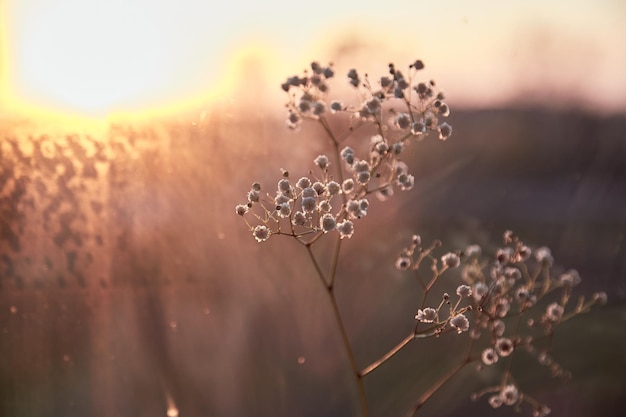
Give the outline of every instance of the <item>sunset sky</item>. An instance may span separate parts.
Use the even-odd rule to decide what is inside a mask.
[[[419,57],[427,63],[427,76],[435,77],[453,103],[471,106],[492,106],[520,96],[527,102],[577,102],[604,112],[622,112],[626,107],[626,3],[621,0],[539,0],[517,1],[462,0],[422,1],[418,0],[354,1],[321,0],[310,2],[230,0],[218,3],[195,0],[1,0],[0,52],[1,56],[0,111],[34,113],[45,110],[100,116],[117,112],[137,112],[199,105],[226,97],[240,82],[239,78],[254,73],[257,81],[276,86],[287,76],[300,71],[310,60],[333,61],[379,70],[391,60],[401,65]],[[245,70],[236,69],[241,62],[248,63]]]

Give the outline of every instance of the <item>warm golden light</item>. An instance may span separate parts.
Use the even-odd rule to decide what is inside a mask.
[[[619,43],[625,30],[620,23],[620,7],[607,1],[573,7],[566,0],[555,1],[551,9],[538,0],[517,4],[494,4],[485,0],[469,2],[446,0],[421,8],[417,3],[404,0],[387,1],[384,14],[378,6],[330,0],[319,0],[315,7],[300,9],[285,0],[270,0],[256,3],[234,0],[219,5],[195,0],[0,0],[0,109],[4,113],[19,113],[30,118],[59,120],[70,115],[96,119],[167,114],[230,98],[233,88],[242,90],[242,77],[257,76],[251,62],[263,69],[267,78],[257,78],[275,91],[282,78],[301,69],[311,60],[358,64],[362,57],[373,70],[393,59],[399,64],[421,57],[449,90],[451,99],[466,106],[494,106],[517,100],[580,102],[593,109],[620,110],[624,105],[622,68],[626,62]]]
[[[215,21],[213,11],[192,1],[168,2],[111,0],[106,2],[94,0],[68,0],[62,1],[28,0],[23,2],[6,2],[2,11],[2,83],[1,102],[5,110],[55,119],[71,115],[92,118],[100,118],[118,115],[167,113],[224,96],[233,83],[224,75],[232,73],[233,61],[240,60],[242,53],[234,54],[228,49],[237,38],[224,39],[225,22]]]

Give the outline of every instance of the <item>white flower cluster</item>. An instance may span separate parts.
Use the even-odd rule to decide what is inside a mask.
[[[267,240],[272,234],[284,234],[296,237],[303,237],[310,234],[337,231],[341,239],[352,237],[354,230],[353,220],[366,216],[369,205],[368,199],[362,197],[357,199],[353,190],[345,191],[346,187],[331,179],[327,172],[330,164],[328,157],[324,155],[320,155],[315,158],[314,163],[322,171],[321,180],[304,176],[294,183],[289,178],[288,173],[284,172],[282,178],[278,181],[276,190],[274,195],[261,196],[261,188],[258,183],[254,183],[247,195],[247,204],[240,204],[235,207],[235,212],[243,217],[250,213],[261,223],[253,226],[248,223],[255,239],[260,242]]]
[[[441,244],[437,241],[429,248],[422,248],[420,236],[414,235],[411,244],[396,257],[395,267],[401,271],[414,271],[419,274],[420,265],[425,258],[431,260],[433,277],[429,283],[421,285],[427,292],[441,275],[454,268],[461,267],[460,276],[464,283],[456,287],[457,302],[452,304],[447,293],[437,307],[421,307],[414,318],[419,322],[433,327],[442,334],[448,325],[459,333],[469,330],[469,335],[475,347],[480,347],[479,356],[482,367],[495,367],[497,363],[511,356],[522,346],[526,352],[535,353],[539,365],[549,367],[551,374],[556,377],[565,378],[570,374],[546,354],[545,346],[535,347],[535,341],[551,334],[560,323],[574,315],[588,311],[592,305],[606,303],[606,293],[598,293],[586,302],[580,297],[576,306],[568,309],[568,305],[573,287],[582,281],[577,271],[572,269],[553,277],[551,271],[554,261],[549,248],[543,247],[533,250],[527,246],[510,230],[504,234],[504,246],[496,250],[495,255],[487,261],[481,257],[481,248],[477,245],[471,245],[461,252],[449,252],[438,258],[432,252]],[[525,401],[532,405],[535,415],[548,415],[549,408],[538,404],[527,395],[518,391],[518,387],[510,382],[511,375],[504,373],[502,385],[485,389],[478,397],[490,392],[489,402],[494,408],[503,405],[518,406]],[[527,326],[520,326],[521,317],[525,317]],[[449,311],[442,311],[445,305],[449,305]],[[513,316],[513,326],[507,326]],[[553,297],[556,301],[547,301]]]
[[[254,183],[248,194],[247,203],[236,205],[236,214],[249,218],[250,211],[260,224],[247,223],[255,239],[261,243],[274,234],[285,234],[300,238],[308,234],[327,233],[337,230],[341,238],[350,238],[354,231],[354,220],[366,216],[370,204],[368,197],[373,194],[383,201],[393,195],[394,187],[406,191],[414,188],[415,178],[409,172],[407,164],[400,159],[408,140],[413,137],[422,138],[430,131],[437,131],[441,140],[449,137],[452,131],[448,124],[439,122],[440,118],[448,116],[450,112],[441,92],[436,91],[434,81],[413,83],[412,78],[424,65],[416,60],[409,68],[409,74],[406,78],[395,66],[389,65],[389,76],[382,77],[374,90],[367,77],[361,78],[355,69],[348,71],[348,80],[360,93],[361,100],[355,105],[345,105],[337,100],[328,101],[329,81],[335,74],[332,65],[324,66],[314,61],[302,76],[290,76],[280,87],[289,94],[287,125],[291,128],[299,128],[304,120],[319,122],[329,134],[339,160],[333,161],[326,155],[318,155],[313,162],[322,173],[319,179],[304,177],[293,185],[287,175],[279,181],[275,196],[261,196],[259,183]],[[349,146],[345,142],[352,136],[353,128],[370,123],[378,132],[366,141]],[[334,134],[327,119],[333,117],[349,117],[351,125],[347,135]],[[283,219],[288,219],[289,224],[287,228]]]

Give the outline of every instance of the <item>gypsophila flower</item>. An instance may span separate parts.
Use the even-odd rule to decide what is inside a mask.
[[[271,232],[270,231],[266,226],[262,225],[257,225],[253,230],[253,235],[257,242],[262,242],[266,240],[270,237]]]
[[[473,295],[476,301],[480,301],[489,294],[489,289],[488,285],[483,282],[479,281],[474,286],[473,291]]]
[[[451,136],[452,132],[452,127],[447,123],[445,122],[438,126],[439,135],[439,139],[443,141],[447,139]]]
[[[341,239],[346,238],[351,238],[354,230],[352,221],[348,220],[341,221],[343,222],[338,223],[336,227],[339,233],[340,233],[340,237]]]
[[[411,264],[411,258],[403,255],[397,258],[395,265],[398,270],[406,270],[410,268]]]
[[[344,180],[342,184],[342,189],[345,194],[347,194],[351,193],[354,189],[354,180],[350,178],[345,180]]]
[[[253,189],[249,191],[247,195],[248,202],[252,203],[257,202],[259,201],[260,195],[260,194],[258,190]]]
[[[283,203],[278,206],[277,207],[277,211],[280,217],[285,218],[291,215],[291,207],[289,203]]]
[[[535,252],[535,257],[537,261],[543,264],[550,266],[552,265],[554,260],[550,250],[548,247],[539,247]]]
[[[419,309],[415,318],[416,319],[421,322],[428,323],[433,323],[436,319],[437,321],[437,311],[433,308],[428,307],[428,308],[423,309]]]
[[[303,226],[306,222],[306,216],[303,212],[299,211],[297,211],[294,215],[292,221],[293,224],[297,226]]]
[[[326,190],[329,196],[332,196],[337,195],[341,193],[341,187],[337,182],[333,181],[329,181],[326,185]]]
[[[464,252],[464,255],[469,258],[476,257],[480,256],[481,252],[481,247],[478,245],[475,244],[467,246],[467,247]]]
[[[505,386],[500,393],[500,397],[503,403],[510,406],[516,403],[519,399],[519,393],[517,387],[511,384]]]
[[[421,245],[421,236],[416,234],[411,236],[411,244],[415,246],[416,247],[420,245]]]
[[[532,251],[529,247],[525,245],[521,245],[517,250],[518,256],[519,257],[518,261],[523,261],[527,260],[530,256],[532,252]]]
[[[332,101],[330,105],[331,112],[334,113],[343,109],[343,104],[339,101]]]
[[[455,328],[456,328],[457,332],[461,333],[468,330],[469,328],[469,321],[464,314],[457,314],[457,315],[453,317],[450,321],[451,326]]]
[[[312,212],[316,209],[317,205],[317,201],[315,197],[304,197],[301,202],[302,208],[302,210],[306,213],[308,213]]]
[[[513,252],[513,249],[509,247],[504,247],[506,248],[501,248],[496,251],[496,259],[500,265],[504,265],[508,263],[509,263],[511,256]]]
[[[366,100],[365,106],[368,112],[372,114],[377,114],[381,109],[381,105],[380,100],[376,97],[372,97],[372,98],[367,101]]]
[[[513,352],[514,348],[513,342],[508,338],[500,338],[496,340],[495,345],[496,352],[497,352],[499,356],[503,357],[507,357],[508,356]]]
[[[521,272],[518,268],[512,267],[506,267],[503,272],[505,277],[513,280],[513,281],[521,279],[522,275]]]
[[[324,194],[326,190],[326,188],[324,184],[321,182],[317,181],[312,184],[313,191],[314,190],[318,196]]]
[[[305,177],[301,177],[297,182],[296,185],[298,188],[303,189],[307,188],[311,186],[311,181],[309,178]]]
[[[528,299],[530,295],[529,290],[524,287],[520,287],[515,290],[514,297],[517,302],[521,304],[525,303]]]
[[[499,408],[502,404],[502,400],[500,396],[498,395],[494,395],[489,397],[488,402],[493,408]]]
[[[351,218],[359,218],[365,216],[367,212],[368,203],[366,199],[359,200],[349,200],[346,205],[346,210]]]
[[[411,128],[411,133],[418,136],[422,135],[427,132],[426,131],[426,126],[422,121],[417,121],[412,123]]]
[[[506,327],[504,321],[498,319],[492,322],[492,328],[494,335],[499,337],[503,335]]]
[[[291,187],[290,183],[288,179],[280,179],[278,183],[278,190],[283,194],[287,196],[291,195]]]
[[[313,110],[313,114],[317,116],[319,116],[325,113],[326,111],[326,104],[322,101],[317,101],[314,105]]]
[[[363,185],[365,185],[370,181],[371,177],[371,176],[370,172],[367,171],[357,172],[357,182]]]
[[[303,189],[302,194],[301,193],[302,198],[316,198],[318,195],[316,191],[311,187],[307,187]]]
[[[236,210],[235,210],[237,214],[242,216],[246,214],[248,212],[249,208],[249,206],[247,205],[239,204],[236,206]]]
[[[330,231],[335,229],[337,224],[335,219],[333,215],[329,213],[325,213],[320,219],[320,227],[324,233],[326,233]]]
[[[560,320],[563,314],[564,310],[563,306],[555,302],[554,302],[547,306],[545,316],[547,320],[552,322],[556,322]]]
[[[290,111],[288,115],[287,122],[288,125],[293,127],[297,126],[300,121],[301,121],[301,117],[297,114],[291,111]]]
[[[454,253],[449,252],[441,257],[441,260],[443,264],[449,268],[455,268],[459,266],[460,264],[460,259],[458,255]]]
[[[322,200],[318,205],[318,209],[322,212],[330,212],[332,209],[332,207],[328,200]]]
[[[456,290],[456,294],[460,296],[461,297],[468,297],[472,295],[472,291],[470,286],[466,285],[459,285]]]
[[[495,305],[495,309],[494,313],[497,317],[501,317],[502,318],[506,316],[510,309],[510,305],[509,301],[505,298],[499,298],[496,304]]]
[[[578,285],[581,281],[580,275],[579,274],[576,270],[572,269],[571,269],[559,276],[559,281],[562,285],[572,287]]]
[[[497,362],[499,358],[498,354],[496,353],[495,349],[494,349],[490,347],[485,349],[484,349],[481,355],[482,362],[486,365],[488,366],[493,364]]]
[[[436,106],[440,115],[444,117],[446,117],[450,115],[450,110],[449,106],[445,103],[439,101],[435,102],[440,104],[437,106]]]
[[[274,201],[277,206],[287,203],[291,201],[290,197],[286,195],[279,192],[278,193],[275,198]]]
[[[345,161],[347,164],[351,165],[353,164],[355,159],[354,155],[354,151],[351,147],[347,146],[341,151],[341,156]]]
[[[368,162],[364,160],[357,160],[353,165],[353,167],[354,171],[358,173],[363,172],[367,172],[370,170],[370,166]]]
[[[325,155],[318,155],[314,161],[314,162],[319,168],[323,170],[327,169],[330,163],[328,157]]]
[[[396,142],[391,145],[391,149],[394,155],[398,155],[403,152],[404,148],[404,143],[402,142]]]
[[[598,292],[593,294],[593,300],[602,305],[606,304],[608,300],[607,294],[606,293],[602,291],[603,292]]]
[[[402,130],[407,129],[411,126],[411,119],[409,115],[405,113],[401,113],[396,117],[395,122],[395,126]]]
[[[398,184],[402,190],[406,191],[412,189],[414,185],[414,176],[410,174],[402,173],[404,174],[399,175],[397,179]]]
[[[306,113],[311,110],[311,103],[310,101],[305,99],[301,99],[298,106],[300,110],[302,113]]]

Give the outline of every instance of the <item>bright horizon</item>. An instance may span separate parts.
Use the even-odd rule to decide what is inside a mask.
[[[113,0],[104,3],[93,0],[2,0],[0,91],[0,112],[33,115],[50,112],[98,117],[114,114],[168,113],[225,100],[250,83],[263,83],[262,91],[279,96],[278,84],[287,76],[300,71],[312,60],[334,61],[341,65],[360,65],[378,76],[390,60],[401,66],[418,57],[427,64],[426,76],[435,78],[458,107],[493,107],[520,99],[534,104],[554,100],[557,105],[578,102],[584,107],[602,112],[623,112],[626,107],[626,53],[620,42],[626,38],[626,5],[616,0],[582,1],[551,1],[503,2],[447,0],[427,3],[403,0],[385,1],[385,11],[369,3],[320,1],[302,12],[286,1],[273,1],[263,5],[234,0],[223,4],[219,12],[199,1]]]

